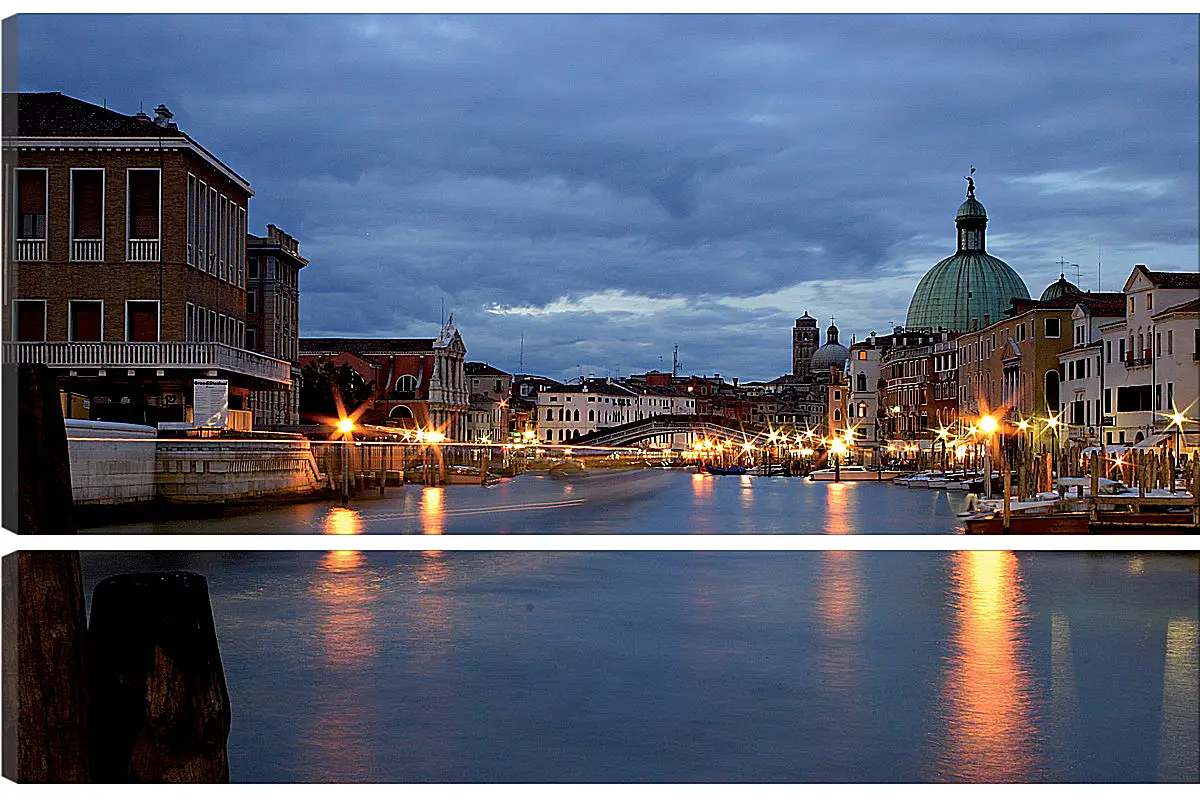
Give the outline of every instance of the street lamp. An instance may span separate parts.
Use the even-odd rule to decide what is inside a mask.
[[[992,415],[985,415],[978,421],[978,430],[986,436],[986,445],[984,455],[984,467],[985,497],[990,500],[992,487],[992,453],[993,437],[998,428],[998,421]]]
[[[847,451],[845,444],[841,439],[835,439],[830,448],[830,453],[834,458],[835,478],[835,482],[840,482],[840,459]]]
[[[349,444],[356,425],[351,418],[343,417],[337,423],[337,431],[342,435],[341,444],[342,477],[341,498],[344,505],[349,502],[349,477],[350,473],[349,462]]]

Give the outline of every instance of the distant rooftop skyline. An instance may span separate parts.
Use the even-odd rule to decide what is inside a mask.
[[[989,215],[987,250],[1016,269],[1035,298],[1060,275],[1094,291],[1099,257],[1105,291],[1117,291],[1136,263],[1161,271],[1198,270],[1198,22],[1196,16],[338,16],[28,15],[19,17],[18,75],[5,74],[5,90],[58,91],[130,115],[166,104],[180,128],[251,183],[250,233],[274,223],[296,237],[311,266],[301,272],[301,332],[304,337],[428,338],[452,310],[472,359],[517,372],[523,335],[525,371],[556,379],[668,369],[677,342],[684,372],[766,381],[791,371],[791,325],[807,310],[824,327],[836,316],[843,344],[903,324],[913,291],[924,272],[955,251],[954,213],[965,196],[969,168]]]

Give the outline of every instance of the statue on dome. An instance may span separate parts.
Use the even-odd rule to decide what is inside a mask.
[[[972,175],[977,170],[971,165],[969,175],[964,177],[968,184],[968,195],[972,197],[974,193],[975,187],[973,179],[970,175]]]

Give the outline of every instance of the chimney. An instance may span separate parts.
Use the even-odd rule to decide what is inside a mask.
[[[156,115],[153,122],[160,127],[166,128],[170,127],[174,127],[170,122],[174,115],[170,111],[166,105],[161,103],[154,109]]]
[[[151,121],[150,117],[143,111],[139,111],[134,117],[138,122],[143,124],[148,123]]]

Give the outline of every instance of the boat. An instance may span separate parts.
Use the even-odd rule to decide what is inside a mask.
[[[704,470],[710,474],[715,475],[743,475],[747,473],[747,468],[739,466],[730,466],[726,467],[708,464],[710,465],[704,465]]]
[[[582,476],[586,474],[586,468],[583,462],[575,459],[563,459],[551,465],[548,471],[550,477],[558,479],[577,477]]]
[[[814,481],[835,481],[839,480],[843,482],[880,481],[892,481],[902,474],[898,471],[871,468],[853,465],[836,468],[827,468],[811,472],[808,477]]]
[[[1094,520],[1087,512],[1013,514],[1010,518],[1008,534],[1085,534],[1108,533],[1167,533],[1196,534],[1199,530],[1190,512],[1153,512],[1133,514],[1128,512],[1099,512]],[[964,521],[967,534],[1004,534],[1002,516],[997,514],[974,517]]]
[[[482,475],[479,467],[459,465],[450,465],[445,467],[441,476],[435,480],[441,485],[486,485],[499,480],[500,476],[490,471],[486,475]],[[406,483],[426,483],[425,470],[425,465],[416,465],[405,470],[403,474]],[[430,466],[430,472],[436,472],[436,467]]]

